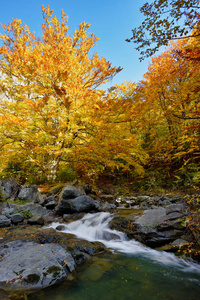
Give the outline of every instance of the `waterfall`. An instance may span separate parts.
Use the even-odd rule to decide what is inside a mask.
[[[130,255],[136,255],[142,258],[151,259],[153,262],[175,267],[181,271],[186,272],[200,273],[200,265],[190,261],[185,260],[181,258],[176,257],[174,254],[163,251],[158,251],[145,246],[133,239],[131,240],[128,239],[125,234],[119,231],[110,229],[109,224],[113,217],[114,216],[107,212],[100,212],[102,213],[89,214],[91,213],[86,214],[82,219],[72,222],[68,224],[61,224],[66,227],[61,232],[69,233],[73,234],[80,238],[85,239],[89,241],[99,241],[103,243],[109,249]],[[61,223],[52,223],[50,227],[56,228]]]

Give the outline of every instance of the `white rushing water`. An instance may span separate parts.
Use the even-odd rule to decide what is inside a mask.
[[[110,229],[109,224],[113,217],[114,216],[107,212],[102,212],[100,213],[90,214],[86,214],[82,219],[72,222],[68,224],[61,224],[65,226],[64,231],[62,228],[62,232],[69,233],[73,234],[80,238],[85,239],[89,241],[98,241],[102,242],[105,246],[109,248],[117,251],[123,253],[135,255],[139,255],[156,262],[166,265],[173,266],[181,271],[186,272],[200,273],[200,265],[177,257],[174,254],[163,251],[158,251],[145,246],[135,240],[129,240],[124,233],[119,231]],[[61,223],[52,223],[50,227],[56,228]]]

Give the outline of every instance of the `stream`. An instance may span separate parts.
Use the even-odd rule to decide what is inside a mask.
[[[61,232],[71,233],[81,238],[91,241],[101,241],[107,248],[111,249],[112,253],[108,253],[100,257],[94,257],[87,268],[83,268],[75,279],[70,282],[66,282],[58,287],[53,287],[31,295],[27,298],[30,300],[46,299],[51,300],[79,300],[99,299],[100,297],[105,300],[142,299],[142,300],[151,299],[177,299],[198,300],[200,292],[200,265],[177,257],[173,254],[162,251],[158,251],[144,246],[140,243],[134,240],[130,240],[121,232],[115,230],[111,230],[108,225],[113,216],[107,212],[92,214],[87,214],[80,220],[75,221],[68,224],[62,224],[66,227]],[[61,223],[52,223],[50,227],[56,228]]]

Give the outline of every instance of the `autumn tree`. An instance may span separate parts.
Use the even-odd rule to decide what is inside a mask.
[[[48,7],[42,7],[44,22],[42,26],[42,36],[38,37],[30,31],[27,25],[22,23],[20,19],[15,19],[7,25],[3,25],[4,33],[0,35],[3,44],[0,48],[0,68],[1,76],[0,85],[2,93],[0,107],[0,133],[1,169],[5,169],[9,162],[18,161],[25,165],[30,164],[34,166],[33,172],[46,178],[55,178],[58,171],[69,165],[82,175],[88,177],[103,171],[106,167],[113,168],[126,168],[130,165],[136,165],[138,170],[141,163],[138,153],[136,156],[133,147],[137,153],[140,147],[135,138],[126,135],[120,125],[123,112],[114,110],[122,109],[116,103],[115,98],[106,96],[104,91],[97,89],[100,85],[108,81],[122,69],[120,68],[112,67],[110,62],[96,53],[91,56],[90,51],[95,45],[98,39],[94,34],[88,35],[87,30],[90,24],[82,22],[71,38],[68,34],[68,19],[63,10],[60,21]]]
[[[191,33],[191,31],[199,21],[200,1],[198,0],[171,1],[165,0],[156,0],[152,2],[147,2],[140,8],[140,12],[144,15],[145,19],[140,26],[132,30],[132,37],[127,39],[126,41],[131,42],[138,44],[136,50],[140,51],[141,60],[145,58],[153,55],[158,50],[160,46],[164,45],[167,46],[170,40],[180,39],[193,37],[194,38],[200,35],[195,33],[196,32]]]
[[[151,158],[155,160],[161,160],[168,163],[168,166],[173,165],[175,169],[180,168],[186,168],[191,163],[199,162],[199,132],[199,105],[200,101],[199,78],[199,61],[195,55],[198,46],[199,36],[195,39],[192,38],[188,40],[183,39],[176,42],[171,42],[171,45],[161,54],[152,58],[152,62],[149,65],[148,71],[144,74],[143,79],[138,84],[135,90],[135,96],[141,104],[141,113],[137,117],[140,128],[141,137],[143,140],[143,146],[148,152]],[[188,57],[186,60],[186,54]]]

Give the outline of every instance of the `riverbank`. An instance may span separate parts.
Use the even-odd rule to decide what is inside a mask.
[[[94,217],[93,224],[95,224],[98,213],[112,211],[114,215],[109,222],[111,228],[119,230],[126,234],[130,240],[134,239],[152,248],[167,246],[166,251],[174,252],[181,249],[181,254],[185,256],[188,245],[193,242],[193,236],[184,225],[183,218],[187,217],[189,213],[182,197],[152,196],[140,195],[122,199],[116,198],[112,195],[105,194],[99,195],[88,185],[76,186],[66,185],[58,187],[44,193],[40,192],[36,186],[23,186],[18,189],[13,200],[12,182],[4,182],[4,196],[8,198],[6,202],[1,203],[0,228],[0,252],[1,258],[0,265],[2,271],[0,277],[1,298],[11,297],[15,300],[25,295],[41,289],[59,284],[63,281],[72,280],[80,267],[97,255],[109,251],[105,245],[97,236],[93,241],[88,241],[88,236],[77,238],[72,231],[65,233],[65,225],[82,218],[88,212],[92,213]],[[135,210],[128,218],[125,213],[117,214],[120,210],[120,206]],[[57,222],[57,227],[53,228],[46,228],[51,222]],[[106,231],[107,239],[113,241],[114,233],[110,237]],[[27,201],[24,205],[16,203],[20,202]],[[141,212],[146,208],[144,214]]]

